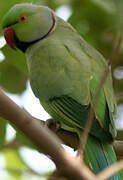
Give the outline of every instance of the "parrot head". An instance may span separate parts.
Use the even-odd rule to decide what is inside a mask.
[[[7,43],[11,48],[15,49],[16,47],[25,52],[28,47],[29,46],[34,43],[42,39],[52,32],[54,31],[56,22],[56,17],[53,11],[47,7],[31,4],[23,3],[25,4],[18,4],[11,8],[3,18],[2,23],[3,33]]]

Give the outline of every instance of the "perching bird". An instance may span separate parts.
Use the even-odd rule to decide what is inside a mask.
[[[35,96],[39,98],[40,102],[47,112],[55,119],[61,122],[63,127],[69,131],[73,131],[77,133],[79,137],[81,137],[81,133],[84,128],[86,122],[91,108],[94,110],[95,116],[85,149],[85,161],[93,171],[96,174],[108,166],[117,161],[115,153],[111,144],[116,135],[115,119],[117,113],[117,109],[113,91],[111,74],[109,74],[101,90],[99,99],[96,106],[94,106],[96,94],[99,88],[102,77],[107,67],[107,63],[102,55],[98,52],[80,37],[71,25],[55,15],[55,13],[48,7],[25,3],[27,4],[18,4],[11,8],[4,17],[2,23],[3,30],[6,41],[11,48],[18,48],[24,52],[26,56],[29,72],[30,83]],[[121,178],[118,172],[110,180],[120,180]]]

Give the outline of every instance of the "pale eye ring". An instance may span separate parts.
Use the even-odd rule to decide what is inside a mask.
[[[26,15],[21,15],[19,18],[19,22],[23,23],[26,22],[27,22],[28,18]]]

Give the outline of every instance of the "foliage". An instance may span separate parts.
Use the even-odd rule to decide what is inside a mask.
[[[68,20],[72,25],[83,37],[87,41],[104,55],[106,59],[111,60],[112,52],[116,44],[120,34],[123,30],[123,1],[121,0],[118,1],[114,0],[101,0],[103,1],[95,0],[37,0],[33,0],[33,3],[50,6],[53,10],[57,10],[59,8],[63,5],[70,8],[72,13]],[[6,45],[0,49],[1,53],[5,56],[4,60],[0,60],[0,84],[7,92],[17,94],[22,94],[26,90],[26,86],[28,74],[25,57],[23,53],[18,50],[16,51],[12,50]],[[23,175],[26,164],[22,160],[18,153],[18,149],[12,149],[8,148],[5,151],[3,147],[8,143],[5,139],[6,135],[6,127],[7,123],[4,119],[0,119],[0,148],[2,155],[3,153],[5,158],[6,164],[6,169],[11,177],[14,177],[11,179],[22,179],[22,177],[26,179],[24,175]],[[121,43],[121,47],[119,55],[116,61],[112,65],[112,70],[114,85],[115,92],[117,96],[123,92],[123,43]],[[8,10],[10,8],[15,4],[20,3],[19,0],[5,0],[0,2],[0,22],[3,16]],[[24,143],[23,144],[28,147],[34,148],[30,142],[19,132],[17,132],[17,136],[15,138],[20,144]],[[28,2],[32,3],[32,0],[23,0],[20,2]],[[123,94],[121,99],[120,97],[119,104],[123,103]],[[113,73],[119,68],[122,70],[117,73]],[[0,24],[0,36],[2,36],[2,29]],[[17,172],[11,171],[13,169]],[[38,180],[38,175],[36,176]],[[117,75],[119,72],[119,76]]]

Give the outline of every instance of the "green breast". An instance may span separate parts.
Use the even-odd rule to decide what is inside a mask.
[[[36,96],[41,100],[47,100],[53,97],[58,97],[64,95],[68,95],[79,101],[79,102],[84,104],[88,104],[88,97],[89,99],[88,93],[85,87],[86,85],[87,87],[87,82],[86,78],[84,78],[86,75],[84,70],[84,66],[82,66],[81,62],[74,57],[72,57],[65,45],[61,43],[61,41],[57,38],[55,38],[51,36],[48,36],[50,37],[40,41],[34,45],[29,48],[26,53],[27,57],[27,61],[30,75],[30,80],[32,88]]]

